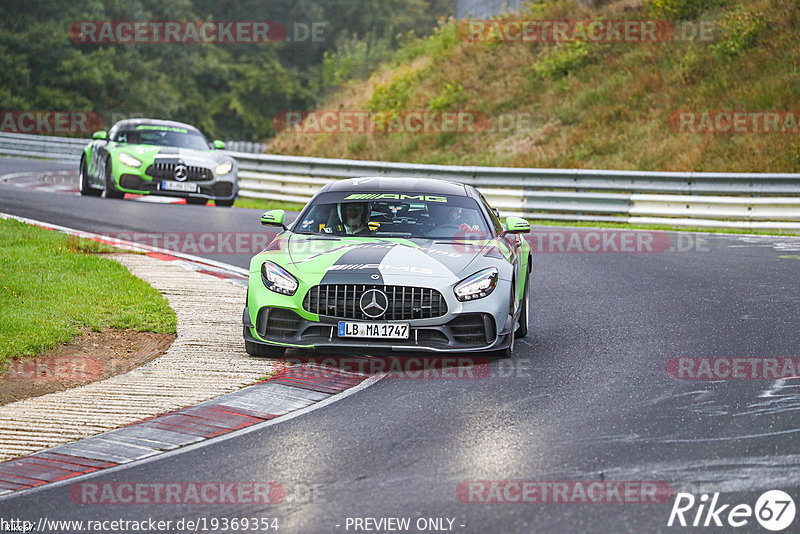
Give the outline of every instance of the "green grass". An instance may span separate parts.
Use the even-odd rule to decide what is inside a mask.
[[[276,201],[263,199],[243,198],[239,197],[234,203],[234,207],[261,209],[265,210],[280,209],[288,211],[300,211],[304,206],[304,204],[290,202]]]
[[[10,358],[34,355],[62,343],[71,341],[84,327],[98,332],[109,328],[121,328],[162,333],[176,333],[176,317],[163,296],[145,282],[135,277],[122,265],[97,253],[114,251],[110,247],[8,219],[0,219],[0,323],[0,370],[4,369]]]

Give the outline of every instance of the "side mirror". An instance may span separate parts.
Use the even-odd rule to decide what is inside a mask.
[[[93,139],[100,140],[107,140],[108,136],[106,131],[97,131],[93,133]]]
[[[213,147],[218,150],[224,150],[225,148],[225,144],[223,141],[219,140],[214,140],[213,143]]]
[[[524,219],[517,217],[510,216],[506,220],[506,229],[504,233],[519,234],[528,233],[531,229],[530,224]]]
[[[267,226],[280,226],[285,230],[288,228],[284,225],[285,215],[285,211],[280,209],[270,210],[263,213],[261,217],[261,224]]]

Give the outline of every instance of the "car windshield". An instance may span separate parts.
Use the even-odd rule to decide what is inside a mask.
[[[450,240],[481,239],[490,236],[490,227],[475,200],[465,197],[449,197],[418,195],[420,199],[399,199],[408,195],[365,195],[361,194],[349,196],[364,197],[390,196],[398,199],[343,200],[339,202],[316,202],[305,209],[292,229],[298,233],[320,235],[394,237]]]
[[[164,126],[144,125],[140,125],[134,128],[123,129],[118,132],[112,140],[119,143],[136,144],[142,144],[183,148],[198,150],[209,150],[210,146],[205,137],[197,132],[189,130],[185,128]]]

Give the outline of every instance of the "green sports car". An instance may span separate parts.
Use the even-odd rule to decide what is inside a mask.
[[[204,204],[211,199],[219,206],[232,206],[238,194],[238,163],[223,151],[224,145],[220,140],[210,144],[200,131],[190,125],[178,122],[149,119],[128,119],[116,123],[109,132],[96,131],[91,142],[84,148],[80,163],[80,190],[83,195],[100,196],[105,191],[106,198],[123,198],[125,193],[162,195],[183,198],[190,204]]]
[[[289,229],[284,224],[285,213],[279,209],[262,214],[262,224],[276,226],[282,229],[266,249],[251,259],[246,307],[243,314],[245,350],[251,355],[278,357],[288,348],[304,348],[361,353],[396,353],[406,351],[510,354],[516,339],[528,335],[528,300],[532,250],[522,235],[530,231],[530,224],[522,218],[508,217],[504,225],[475,187],[433,179],[367,177],[342,180],[328,184],[309,202]]]

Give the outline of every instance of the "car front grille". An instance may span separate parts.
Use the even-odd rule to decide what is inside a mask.
[[[175,168],[178,163],[171,163],[155,162],[146,169],[146,174],[158,180],[175,180]],[[186,166],[187,170],[187,181],[207,181],[213,179],[213,174],[211,170],[203,167],[195,166]]]
[[[436,318],[447,314],[447,305],[441,293],[435,289],[414,287],[377,285],[347,284],[325,284],[311,287],[303,300],[303,308],[308,312],[324,316],[342,319],[372,320],[362,312],[359,302],[364,292],[374,289],[383,291],[388,298],[388,306],[385,313],[375,320],[404,320]]]

